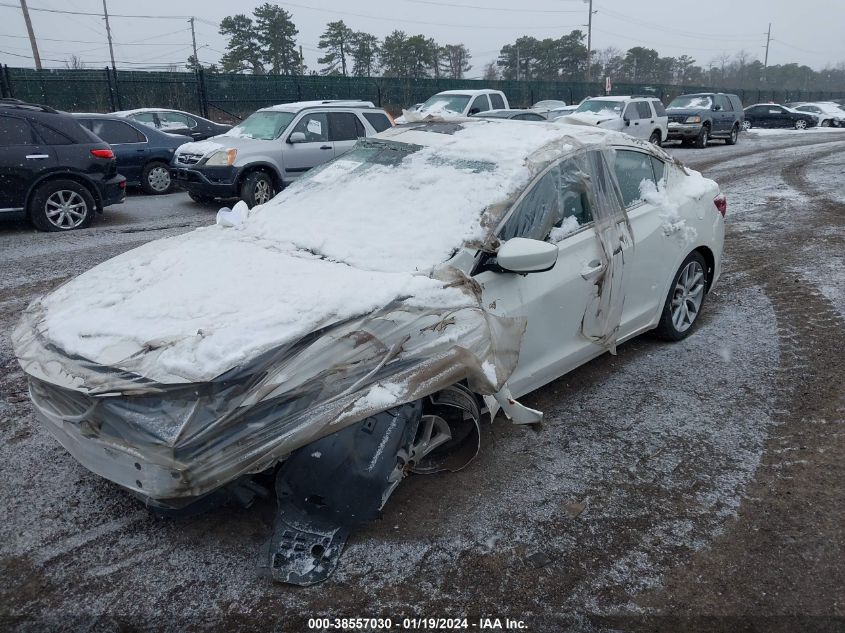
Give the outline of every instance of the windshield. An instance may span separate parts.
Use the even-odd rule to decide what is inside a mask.
[[[466,241],[483,239],[491,229],[481,224],[481,217],[488,205],[507,197],[501,186],[502,174],[493,163],[444,155],[434,148],[380,140],[362,140],[350,151],[318,168],[311,170],[285,189],[269,203],[252,212],[244,230],[248,234],[291,243],[310,257],[321,257],[362,269],[391,272],[427,270],[449,259]]]
[[[576,112],[600,113],[610,115],[621,115],[625,103],[621,101],[595,100],[586,100],[577,108]]]
[[[241,123],[228,131],[223,135],[228,136],[250,138],[264,140],[272,140],[278,138],[295,117],[295,113],[279,111],[258,111],[251,115]]]
[[[712,99],[706,95],[688,95],[678,97],[671,101],[667,109],[685,109],[689,108],[698,109],[710,109],[712,106]]]
[[[444,109],[459,113],[463,112],[470,100],[470,95],[464,95],[460,94],[454,95],[444,95],[436,95],[427,100],[420,108],[420,110],[439,110]]]

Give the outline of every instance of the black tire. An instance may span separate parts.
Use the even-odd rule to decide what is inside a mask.
[[[649,142],[659,147],[661,146],[662,140],[662,136],[659,130],[654,130],[649,139]]]
[[[737,143],[739,136],[739,124],[735,124],[732,129],[729,137],[725,141],[726,145],[734,145]]]
[[[259,204],[265,203],[271,199],[276,194],[273,178],[267,173],[263,171],[253,171],[245,177],[241,185],[240,192],[240,196],[247,204],[251,208]],[[263,199],[267,196],[266,191],[269,191],[269,198]]]
[[[831,121],[830,119],[826,119],[821,122],[821,127],[831,127]]]
[[[694,140],[694,146],[699,149],[704,148],[707,146],[709,138],[710,130],[709,126],[703,125],[699,133]]]
[[[695,328],[696,323],[706,300],[708,276],[707,264],[702,255],[696,251],[692,251],[685,259],[674,276],[669,291],[665,300],[660,320],[654,332],[658,338],[668,341],[678,341],[687,337]],[[683,329],[676,327],[673,318],[672,304],[676,296],[676,291],[681,277],[687,267],[693,262],[697,263],[703,272],[703,287],[701,291],[701,301],[690,324]]]
[[[194,193],[195,192],[188,192],[189,197],[195,202],[202,204],[209,204],[214,201],[214,197],[212,196]]]
[[[150,161],[143,167],[141,178],[141,187],[146,194],[153,195],[160,195],[172,192],[174,188],[174,183],[170,175],[169,169],[166,163],[159,161]]]
[[[96,204],[91,192],[82,184],[73,180],[58,179],[45,182],[39,185],[34,192],[28,204],[28,218],[38,230],[50,232],[60,232],[83,228],[87,228],[91,223],[96,212]]]

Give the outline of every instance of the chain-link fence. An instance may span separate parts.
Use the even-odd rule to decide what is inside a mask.
[[[218,120],[232,122],[243,118],[259,108],[278,103],[309,100],[360,99],[371,101],[395,114],[444,90],[486,88],[499,89],[506,94],[512,107],[526,107],[542,99],[558,99],[574,104],[589,96],[604,94],[604,82],[586,82],[425,79],[376,77],[300,76],[221,74],[201,72],[159,72],[81,69],[37,70],[3,66],[0,70],[0,95],[48,105],[61,110],[103,112],[143,107],[166,107],[192,112]],[[723,90],[717,87],[619,83],[613,86],[612,94],[654,95],[667,103],[678,94],[715,91],[736,93],[745,105],[769,101],[782,103],[845,98],[845,91],[808,91],[747,88]]]

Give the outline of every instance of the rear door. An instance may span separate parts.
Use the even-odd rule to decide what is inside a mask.
[[[0,114],[0,211],[20,210],[24,208],[26,195],[30,186],[40,173],[49,169],[57,163],[54,149],[40,141],[30,123],[24,118],[12,115]]]
[[[350,150],[356,143],[358,138],[366,137],[366,132],[362,123],[354,112],[330,112],[327,114],[329,126],[329,136],[334,148],[334,156],[337,157]]]
[[[104,141],[110,145],[115,154],[118,172],[123,175],[132,183],[140,182],[142,169],[148,158],[150,151],[147,137],[132,126],[121,121],[94,118],[90,119],[80,119],[81,123]]]
[[[310,169],[331,160],[334,156],[334,145],[329,139],[329,126],[326,112],[309,111],[302,114],[298,120],[284,137],[284,150],[283,161],[286,178],[295,178]],[[298,143],[292,143],[290,139],[294,133],[303,133],[306,141]]]

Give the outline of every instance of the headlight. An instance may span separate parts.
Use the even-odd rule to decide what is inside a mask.
[[[234,164],[237,156],[237,149],[227,149],[225,150],[220,150],[211,155],[204,163],[208,166],[230,166]]]
[[[692,123],[701,123],[701,117],[698,115],[694,115],[696,116],[691,116],[686,118],[685,123],[689,124]]]

